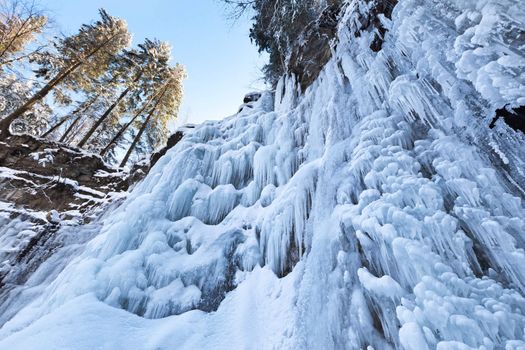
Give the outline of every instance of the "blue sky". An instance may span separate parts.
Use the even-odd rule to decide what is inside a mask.
[[[112,15],[125,19],[136,44],[140,42],[146,37],[171,42],[173,49],[173,61],[182,63],[188,71],[188,77],[184,85],[185,96],[179,115],[179,123],[184,122],[198,123],[210,119],[220,119],[235,113],[242,102],[243,95],[250,91],[264,88],[261,78],[260,68],[264,65],[266,58],[258,54],[257,49],[249,40],[249,18],[242,18],[234,22],[228,19],[226,8],[217,0],[57,0],[42,0],[38,2],[53,16],[57,27],[65,33],[74,33],[81,24],[95,20],[98,16],[97,9],[103,7]]]

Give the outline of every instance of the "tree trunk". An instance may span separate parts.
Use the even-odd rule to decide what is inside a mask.
[[[10,135],[9,128],[11,123],[32,107],[37,102],[41,100],[56,86],[60,83],[87,60],[94,55],[114,39],[117,35],[116,33],[96,47],[84,57],[78,60],[70,66],[66,68],[64,68],[40,90],[34,94],[31,98],[9,115],[0,121],[0,141],[6,138]]]
[[[146,119],[142,125],[140,130],[139,131],[139,132],[134,139],[120,165],[120,167],[124,167],[129,159],[129,156],[130,158],[132,152],[138,143],[150,120],[153,114],[162,100],[168,88],[167,88],[170,81],[168,81],[165,85],[165,87],[162,92],[162,93],[148,114],[147,118]]]
[[[65,141],[67,137],[71,132],[77,124],[80,121],[81,117],[80,115],[77,115],[73,122],[71,124],[66,130],[62,136],[59,140],[59,142],[65,142]]]
[[[146,127],[150,120],[153,113],[153,109],[148,115],[148,116],[142,125],[138,133],[134,139],[120,165],[120,167],[124,167],[129,159],[129,156],[130,158],[132,152],[140,140],[140,139],[146,128]]]
[[[105,156],[107,153],[114,145],[120,138],[129,127],[146,109],[155,98],[159,95],[160,91],[156,93],[155,93],[133,117],[130,121],[123,126],[108,144],[99,154],[101,156]],[[166,88],[163,88],[161,98],[162,98],[165,92]],[[158,102],[157,102],[153,108],[155,109],[158,104]],[[164,85],[167,86],[167,84]]]
[[[114,103],[105,111],[103,115],[102,114],[84,137],[78,144],[77,146],[81,148],[84,146],[98,128],[110,115],[114,109],[130,91],[130,87],[128,87],[122,92]]]
[[[76,116],[77,114],[85,111],[97,101],[100,95],[96,95],[93,99],[86,103],[84,103],[73,111],[71,114],[67,115],[62,119],[55,125],[50,129],[42,135],[42,137],[46,137],[48,136],[67,121],[70,118]],[[68,128],[60,140],[61,143],[62,141],[70,130]],[[73,123],[74,124],[76,124],[79,117],[77,116],[77,117]]]
[[[129,122],[124,125],[112,139],[108,144],[99,154],[102,157],[106,155],[107,153],[120,138],[129,127],[140,115],[144,110],[146,108],[144,107],[137,113],[135,115]]]
[[[81,62],[77,62],[71,66],[61,72],[54,78],[50,81],[40,90],[36,93],[27,101],[13,112],[0,121],[0,140],[4,139],[10,134],[9,129],[11,123],[27,111],[37,102],[43,99],[52,89],[66,78],[70,74],[77,68],[81,65]]]
[[[64,117],[56,124],[43,134],[41,136],[42,138],[46,138],[48,136],[56,130],[66,122],[71,116],[72,115],[67,115]]]
[[[86,144],[96,130],[110,115],[114,109],[121,101],[131,90],[131,86],[140,80],[143,74],[142,70],[138,72],[138,73],[131,85],[126,88],[120,95],[117,99],[105,112],[96,122],[77,146],[81,148]]]

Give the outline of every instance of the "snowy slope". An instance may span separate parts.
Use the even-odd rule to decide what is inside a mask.
[[[348,1],[339,28],[337,49],[317,80],[303,95],[298,92],[293,77],[282,78],[274,98],[266,93],[253,107],[220,122],[208,122],[196,128],[164,156],[117,210],[107,214],[99,233],[80,249],[58,251],[23,285],[9,293],[0,318],[0,349],[299,349],[525,349],[525,227],[523,157],[525,153],[525,136],[499,121],[495,129],[487,128],[495,110],[506,104],[525,105],[524,7],[518,1],[400,0],[391,19],[381,18],[388,30],[381,52],[369,50],[374,33],[354,34],[367,10],[366,1]],[[62,269],[61,257],[72,259]]]

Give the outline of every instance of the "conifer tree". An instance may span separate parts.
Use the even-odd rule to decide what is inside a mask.
[[[46,52],[39,54],[35,60],[41,67],[38,71],[39,76],[48,79],[46,84],[30,98],[10,114],[0,121],[0,139],[7,137],[11,123],[33,107],[36,103],[40,101],[58,86],[63,85],[73,89],[82,89],[95,78],[104,74],[117,53],[129,45],[131,39],[127,29],[126,22],[109,15],[104,10],[100,10],[101,19],[92,24],[86,24],[82,26],[77,34],[60,39],[55,45],[55,52]]]
[[[140,141],[148,126],[152,135],[154,135],[153,139],[159,140],[162,136],[166,135],[167,127],[167,123],[176,116],[179,107],[182,99],[182,82],[186,75],[183,67],[179,65],[175,67],[170,67],[165,73],[162,79],[163,83],[158,85],[156,96],[152,102],[152,106],[142,122],[138,132],[128,149],[120,165],[122,167],[126,165],[132,153],[137,145]]]
[[[80,122],[88,116],[92,116],[96,111],[105,109],[108,101],[112,99],[120,85],[120,76],[113,71],[108,66],[108,70],[101,76],[90,81],[89,84],[85,84],[84,88],[80,91],[75,91],[76,95],[80,95],[77,100],[75,109],[61,118],[54,126],[45,133],[42,137],[47,137],[57,130],[63,125],[67,126],[60,139],[62,143],[76,127],[82,124]]]
[[[47,17],[41,14],[33,3],[28,3],[21,0],[0,0],[0,67],[1,67],[31,56],[35,51],[18,55],[31,42],[35,39],[37,35],[41,34],[47,22]]]
[[[23,79],[19,76],[14,74],[5,74],[0,76],[0,119],[4,116],[12,112],[15,108],[32,95],[34,88],[34,83],[30,80]],[[30,113],[26,113],[13,124],[13,130],[20,133],[27,133],[36,136],[46,128],[52,112],[50,107],[43,101],[41,101],[34,106],[34,111]]]
[[[146,39],[144,43],[138,46],[138,49],[127,50],[123,52],[115,62],[115,71],[120,72],[123,79],[121,84],[122,88],[121,92],[113,102],[99,118],[95,122],[77,146],[84,147],[94,133],[111,115],[114,111],[124,100],[129,94],[148,95],[148,91],[151,90],[152,83],[156,80],[159,75],[169,67],[168,63],[171,55],[171,50],[168,44],[160,41]]]

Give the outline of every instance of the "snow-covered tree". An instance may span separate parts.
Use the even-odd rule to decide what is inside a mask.
[[[167,43],[154,40],[146,39],[144,43],[139,45],[137,49],[126,50],[120,54],[108,73],[120,76],[120,91],[116,94],[117,96],[105,111],[95,121],[79,143],[78,146],[83,148],[101,125],[108,122],[108,118],[113,118],[113,124],[120,119],[120,113],[115,113],[120,105],[121,111],[125,111],[138,104],[143,97],[148,95],[155,83],[159,78],[169,67],[168,63],[171,56],[171,51],[170,47]],[[128,98],[128,108],[121,106]]]
[[[0,118],[14,110],[17,106],[31,96],[34,88],[32,81],[23,79],[15,74],[5,74],[0,77]],[[51,115],[51,108],[43,101],[39,101],[31,111],[25,113],[13,123],[12,127],[15,132],[20,133],[26,133],[37,136],[47,128],[49,119]]]
[[[182,98],[183,91],[182,86],[182,82],[186,75],[184,68],[179,64],[174,67],[170,67],[163,75],[162,84],[157,87],[154,98],[152,100],[152,105],[147,114],[141,123],[139,130],[122,161],[120,167],[125,166],[129,158],[145,132],[148,134],[148,140],[152,140],[150,146],[153,148],[166,139],[167,134],[167,126],[168,122],[176,117]]]
[[[58,39],[53,51],[48,50],[37,55],[33,62],[41,66],[36,75],[44,79],[48,82],[10,114],[0,121],[0,138],[5,138],[9,133],[9,127],[13,121],[20,117],[37,103],[43,99],[57,87],[68,88],[75,90],[82,89],[90,85],[93,79],[99,77],[107,71],[108,67],[114,60],[115,55],[130,44],[131,37],[127,29],[126,21],[110,16],[105,10],[100,10],[101,19],[91,24],[83,24],[77,34]]]
[[[12,64],[25,58],[29,58],[39,50],[24,51],[29,43],[35,40],[36,36],[41,34],[47,22],[47,17],[41,14],[37,9],[34,3],[29,3],[19,0],[0,0],[0,67]]]
[[[281,75],[289,71],[289,62],[292,57],[293,48],[309,40],[303,36],[306,30],[315,26],[316,35],[319,35],[318,27],[323,25],[319,20],[322,13],[338,9],[342,6],[344,0],[304,0],[300,1],[294,0],[221,0],[232,8],[234,16],[239,16],[247,11],[253,11],[252,24],[250,31],[250,38],[259,48],[259,52],[267,52],[270,60],[264,69],[265,76],[268,82],[274,84]]]

